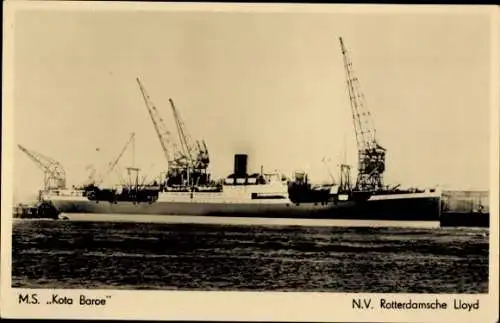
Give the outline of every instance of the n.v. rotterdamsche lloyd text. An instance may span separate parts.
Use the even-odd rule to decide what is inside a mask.
[[[367,298],[364,299],[356,298],[352,300],[352,309],[374,309],[377,307],[386,310],[449,310],[474,311],[480,309],[479,300],[473,301],[472,302],[459,299],[454,299],[452,303],[442,302],[437,299],[433,301],[422,302],[409,299],[405,301],[386,299],[388,298],[381,298],[377,304],[373,303],[371,299]]]

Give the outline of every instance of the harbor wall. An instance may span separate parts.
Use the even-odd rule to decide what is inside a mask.
[[[442,198],[442,212],[467,213],[489,213],[489,191],[443,191]]]

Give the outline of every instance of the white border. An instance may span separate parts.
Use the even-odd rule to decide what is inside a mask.
[[[452,322],[461,321],[472,322],[478,320],[492,322],[498,319],[498,179],[499,115],[498,110],[500,103],[498,91],[491,91],[491,174],[490,201],[491,218],[490,241],[491,245],[490,280],[489,295],[373,294],[304,293],[197,292],[86,290],[30,290],[26,292],[37,292],[42,299],[49,298],[52,293],[77,297],[82,294],[92,297],[112,296],[105,308],[71,306],[21,306],[17,304],[17,289],[11,289],[11,229],[12,223],[11,202],[13,197],[10,189],[12,181],[12,146],[13,120],[12,91],[14,82],[11,62],[13,58],[13,34],[12,29],[15,11],[28,9],[51,10],[122,10],[201,11],[304,12],[322,12],[382,14],[411,12],[416,13],[491,13],[492,25],[492,53],[491,57],[492,75],[492,89],[499,90],[499,27],[496,6],[429,6],[335,5],[269,4],[265,5],[247,4],[210,4],[86,2],[70,2],[6,1],[4,5],[4,42],[2,119],[3,123],[2,142],[2,226],[2,254],[0,307],[2,317],[21,318],[68,318],[194,320],[271,321],[405,321],[412,322],[433,321]],[[431,301],[436,300],[452,302],[454,298],[471,301],[480,300],[481,307],[479,311],[468,312],[456,311],[439,311],[351,310],[352,298],[371,298],[374,304],[382,297],[402,301],[410,298],[414,301]]]

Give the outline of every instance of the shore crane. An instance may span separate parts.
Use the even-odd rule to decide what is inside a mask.
[[[155,130],[167,162],[167,168],[171,169],[177,167],[175,159],[180,159],[178,155],[179,151],[172,137],[172,133],[168,129],[165,124],[163,119],[159,113],[158,110],[150,98],[144,86],[138,78],[135,78],[138,84],[147,109],[154,126]]]
[[[194,143],[191,137],[187,131],[184,123],[176,106],[171,98],[169,100],[174,116],[175,122],[177,127],[179,138],[185,157],[188,161],[190,167],[191,167],[195,170],[207,170],[209,163],[209,157],[208,150],[206,144],[204,140],[200,142],[199,139]]]
[[[149,96],[144,86],[138,78],[135,78],[138,84],[147,109],[150,117],[153,124],[167,163],[165,179],[165,184],[183,185],[185,180],[189,181],[189,172],[187,171],[189,167],[189,160],[177,145],[173,137],[173,135],[166,126],[163,118]]]
[[[385,165],[386,149],[379,145],[376,136],[376,132],[370,112],[366,106],[365,97],[361,91],[359,81],[354,72],[351,60],[344,44],[342,37],[339,37],[341,50],[343,57],[346,79],[352,114],[358,151],[358,173],[355,185],[355,190],[360,191],[376,191],[383,188],[383,174],[385,170]]]
[[[53,189],[62,189],[66,188],[66,176],[65,171],[62,165],[57,161],[49,157],[43,155],[39,153],[28,149],[18,144],[18,148],[28,156],[44,173],[44,189],[45,191]]]
[[[207,171],[209,160],[207,147],[205,141],[193,141],[187,130],[178,110],[175,105],[172,99],[169,99],[178,133],[179,146],[175,141],[172,134],[168,129],[165,124],[157,109],[150,98],[139,78],[135,78],[138,83],[149,114],[153,123],[167,162],[167,168],[166,183],[179,186],[191,186],[206,183],[209,177]]]

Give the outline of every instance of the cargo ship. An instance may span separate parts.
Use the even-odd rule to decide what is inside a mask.
[[[196,186],[181,188],[163,184],[139,188],[129,188],[113,190],[94,187],[67,190],[59,189],[42,192],[41,199],[52,204],[58,213],[83,213],[145,215],[178,215],[230,217],[284,218],[297,219],[346,219],[369,220],[422,221],[440,221],[440,192],[436,190],[417,191],[359,192],[341,189],[344,183],[315,188],[300,176],[291,181],[278,172],[247,174],[247,155],[239,154],[235,157],[235,171],[222,181],[209,186]]]
[[[87,213],[101,214],[195,216],[210,217],[238,217],[259,218],[372,220],[441,222],[442,196],[437,188],[402,190],[397,186],[390,187],[384,184],[386,150],[378,142],[372,122],[370,112],[367,108],[343,41],[339,38],[347,81],[347,89],[350,102],[357,145],[358,163],[356,182],[351,186],[349,165],[341,165],[339,185],[314,186],[310,184],[305,173],[297,173],[292,181],[278,172],[265,173],[262,168],[258,173],[248,173],[248,156],[244,154],[235,155],[233,173],[219,181],[212,180],[208,171],[210,160],[207,147],[204,141],[192,141],[173,101],[169,99],[178,133],[179,145],[174,144],[170,129],[165,126],[158,110],[153,103],[140,80],[136,79],[167,162],[167,174],[161,182],[140,186],[137,179],[135,184],[113,189],[108,189],[93,185],[68,190],[63,187],[41,191],[40,200],[52,206],[56,213]],[[453,223],[453,218],[448,223]]]

